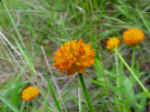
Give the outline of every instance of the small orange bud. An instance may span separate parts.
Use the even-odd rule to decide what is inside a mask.
[[[26,101],[33,99],[37,96],[38,96],[40,92],[39,91],[36,87],[32,86],[29,86],[23,90],[22,93],[22,98],[25,102]]]
[[[118,47],[120,45],[120,41],[118,37],[112,37],[108,39],[106,43],[106,48],[109,50],[111,50]]]

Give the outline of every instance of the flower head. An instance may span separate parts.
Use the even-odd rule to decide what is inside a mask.
[[[78,40],[72,40],[68,42],[63,43],[65,44],[59,48],[56,52],[56,56],[53,58],[55,62],[54,65],[54,66],[62,72],[67,72],[67,75],[71,75],[75,73],[76,72],[83,73],[86,67],[90,67],[91,65],[95,63],[94,60],[94,55],[95,57],[94,51],[91,47],[90,44],[84,44],[82,40],[76,41]]]
[[[39,91],[36,87],[32,86],[29,86],[23,90],[22,93],[22,98],[25,102],[26,101],[33,99],[37,96],[38,96],[40,92]]]
[[[143,31],[137,28],[130,28],[126,30],[123,34],[123,38],[124,42],[128,45],[135,45],[144,40],[145,35],[144,35]]]
[[[111,50],[118,47],[120,45],[120,41],[119,38],[115,37],[112,37],[108,39],[106,43],[106,48],[109,50]]]

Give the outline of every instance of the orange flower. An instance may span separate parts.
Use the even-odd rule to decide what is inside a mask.
[[[118,47],[120,45],[120,41],[119,38],[115,37],[112,37],[108,39],[106,43],[106,48],[109,50],[111,50]]]
[[[29,86],[23,90],[22,93],[22,98],[25,102],[26,101],[33,99],[37,96],[38,96],[40,92],[39,91],[36,87],[32,86]]]
[[[68,42],[63,43],[65,44],[59,48],[56,52],[56,56],[53,58],[55,62],[54,65],[54,66],[62,72],[67,72],[67,75],[71,75],[75,73],[76,72],[83,73],[86,67],[89,67],[96,62],[94,60],[95,53],[94,55],[94,51],[91,47],[90,44],[84,44],[82,40],[76,41],[78,40],[72,40]]]
[[[128,45],[135,45],[144,40],[145,35],[144,35],[143,31],[137,28],[130,28],[126,30],[123,34],[123,38],[124,42]]]

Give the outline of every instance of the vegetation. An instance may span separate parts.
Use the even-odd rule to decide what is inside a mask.
[[[150,51],[149,53],[150,44],[149,40],[150,26],[149,16],[150,10],[150,0],[0,0],[0,63],[1,61],[0,70],[0,112],[150,112],[150,104],[149,100],[150,96],[150,81],[149,63]],[[82,73],[77,73],[68,77],[65,72],[60,72],[58,68],[52,65],[58,60],[53,60],[55,53],[63,44],[72,40],[79,40],[82,39],[84,43],[90,43],[91,47],[95,53],[95,64],[89,67]],[[123,40],[123,33],[129,28],[137,28],[144,33],[145,38],[141,40],[135,46],[126,45]],[[23,100],[21,96],[23,91],[29,86],[37,87],[37,92],[32,93],[36,94],[34,99],[31,97],[29,101]],[[106,47],[107,40],[111,37],[117,38],[121,41],[116,42],[117,46],[112,44],[116,43],[110,42],[112,45],[108,51]],[[136,32],[134,36],[138,36],[139,32]],[[41,93],[37,96],[36,96],[39,92]]]

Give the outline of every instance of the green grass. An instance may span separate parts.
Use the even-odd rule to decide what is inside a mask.
[[[149,42],[150,24],[149,18],[150,8],[150,0],[70,0],[1,0],[0,5],[0,63],[1,61],[0,70],[0,112],[78,112],[85,112],[89,111],[89,105],[93,108],[95,112],[148,112],[149,100],[149,92],[150,87],[149,82],[149,60],[150,54],[149,50],[150,46]],[[87,43],[89,42],[96,52],[95,61],[96,62],[93,67],[87,69],[87,74],[82,75],[87,89],[86,94],[82,91],[78,77],[78,76],[67,77],[66,75],[61,75],[53,66],[53,62],[52,58],[57,48],[65,42],[71,40],[78,40],[81,38]],[[105,45],[107,39],[112,36],[118,36],[122,41],[122,32],[131,27],[135,27],[143,30],[146,36],[145,40],[135,49],[128,47],[122,43],[119,48],[117,53],[106,50]],[[40,89],[40,96],[29,102],[25,102],[21,100],[21,91],[28,85],[34,85]],[[87,94],[90,96],[90,101],[87,103],[88,98],[83,96]],[[86,105],[90,102],[93,104]]]

